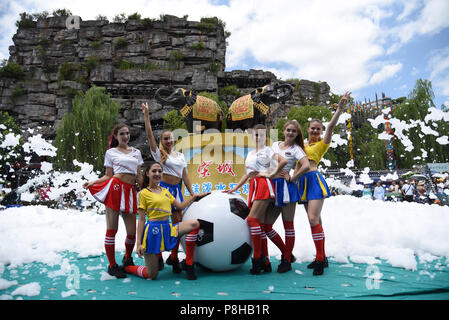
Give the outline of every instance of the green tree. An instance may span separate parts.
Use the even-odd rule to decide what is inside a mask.
[[[353,128],[352,133],[353,144],[354,162],[355,167],[361,169],[368,167],[373,170],[386,170],[385,148],[385,144],[384,140],[379,140],[378,135],[381,130],[372,127],[369,123],[366,122],[361,125],[361,127],[356,129]]]
[[[73,164],[74,159],[92,164],[95,170],[103,171],[104,154],[107,149],[108,141],[108,137],[112,128],[117,123],[117,117],[120,107],[119,103],[111,100],[110,95],[105,92],[105,88],[94,86],[84,93],[79,92],[73,100],[73,107],[72,112],[65,115],[60,126],[57,130],[55,145],[58,148],[55,167],[64,170],[74,171],[75,167]]]
[[[12,137],[17,138],[17,136],[21,136],[21,133],[20,127],[17,125],[13,117],[6,112],[0,112],[0,184],[10,179],[10,177],[13,172],[9,171],[13,167],[14,163],[23,160],[24,152],[22,148],[23,142],[21,137],[14,146],[12,142],[4,141]]]
[[[397,156],[398,168],[410,168],[414,165],[424,164],[430,162],[448,162],[449,152],[449,145],[442,145],[435,140],[439,137],[429,134],[424,134],[421,130],[419,125],[409,130],[404,132],[413,144],[413,150],[408,151],[400,139],[395,139],[394,144],[395,152]],[[414,121],[419,121],[423,122],[431,107],[436,107],[433,101],[434,95],[431,82],[427,80],[419,79],[415,82],[415,86],[405,101],[394,109],[392,113],[393,118],[398,119],[410,124]],[[433,127],[433,130],[438,131],[439,135],[449,135],[449,125],[445,122],[441,120],[436,122]],[[427,157],[422,156],[427,153]]]

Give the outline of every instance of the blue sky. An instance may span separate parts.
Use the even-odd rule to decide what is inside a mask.
[[[9,55],[8,47],[12,44],[12,37],[16,31],[15,22],[23,11],[31,13],[67,8],[84,20],[94,19],[98,14],[106,15],[111,20],[118,13],[131,14],[138,11],[143,17],[157,18],[162,14],[171,14],[181,17],[187,14],[190,20],[198,20],[202,17],[216,16],[226,22],[226,29],[231,32],[227,49],[226,70],[249,69],[260,69],[273,72],[281,79],[294,78],[328,82],[333,93],[342,94],[348,89],[356,100],[373,99],[384,91],[387,96],[395,98],[408,95],[419,78],[431,80],[435,96],[434,103],[438,108],[444,103],[449,104],[449,0],[363,0],[321,0],[317,1],[267,0],[208,0],[131,0],[126,2],[114,0],[79,1],[59,0],[9,0],[0,0],[0,59],[7,59]]]

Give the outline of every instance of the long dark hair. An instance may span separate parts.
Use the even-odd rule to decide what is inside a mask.
[[[148,178],[147,174],[153,165],[157,164],[161,166],[161,168],[163,168],[161,163],[160,163],[156,161],[150,161],[148,164],[148,165],[145,170],[144,175],[143,186],[144,188],[148,186],[149,186],[149,176]]]
[[[114,126],[108,138],[108,149],[117,147],[119,144],[118,140],[114,137],[118,134],[118,131],[124,127],[127,127],[129,130],[129,126],[121,123]]]

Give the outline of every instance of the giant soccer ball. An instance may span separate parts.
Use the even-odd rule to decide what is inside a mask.
[[[213,271],[225,271],[234,270],[246,262],[251,255],[252,251],[250,232],[246,220],[249,213],[249,209],[244,198],[240,196],[214,191],[214,192],[190,206],[183,216],[183,221],[188,220],[197,219],[200,223],[200,229],[198,234],[197,245],[195,249],[194,262],[199,264],[204,267]],[[185,249],[185,236],[183,236],[181,243]]]

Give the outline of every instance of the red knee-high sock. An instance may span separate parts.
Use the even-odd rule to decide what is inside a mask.
[[[107,257],[108,257],[109,263],[111,267],[115,265],[116,264],[115,255],[115,236],[118,230],[108,229],[106,231],[104,246],[105,244],[105,249]]]
[[[282,239],[278,233],[273,229],[273,224],[264,224],[264,229],[265,233],[270,240],[279,248],[282,254],[283,255],[284,255],[286,248],[286,247]]]
[[[179,244],[180,243],[178,239],[176,246],[172,249],[171,254],[170,256],[171,260],[176,260],[178,258]]]
[[[319,224],[316,225],[311,227],[313,240],[316,248],[316,260],[319,261],[324,261],[324,234],[322,226]]]
[[[193,265],[194,252],[196,244],[197,238],[198,233],[200,229],[200,227],[196,228],[186,235],[186,264],[189,265]]]
[[[283,223],[285,231],[285,247],[286,249],[284,254],[284,258],[289,262],[291,262],[291,257],[295,242],[295,235],[294,222],[292,221],[284,221]]]
[[[266,262],[268,265],[269,261],[269,255],[268,250],[267,237],[265,231],[263,231],[265,227],[265,225],[264,224],[260,224],[261,230],[262,230],[261,235],[261,251],[263,255],[267,258]]]
[[[253,244],[253,255],[254,259],[259,259],[261,256],[262,252],[261,233],[262,233],[261,228],[259,222],[257,218],[249,217],[247,217],[247,223],[249,227],[252,240]]]
[[[128,258],[132,257],[132,254],[136,240],[136,236],[134,235],[127,235],[125,240],[125,244],[126,252],[125,257]]]
[[[125,267],[125,272],[147,279],[148,279],[148,277],[147,268],[144,266],[129,266]]]

